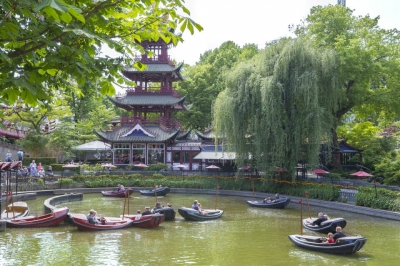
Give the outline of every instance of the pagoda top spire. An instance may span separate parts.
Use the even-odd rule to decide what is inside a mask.
[[[337,0],[337,4],[339,5],[343,5],[342,6],[346,7],[346,0]]]

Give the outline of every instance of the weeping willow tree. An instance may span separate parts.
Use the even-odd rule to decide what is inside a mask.
[[[240,166],[250,161],[251,165],[259,170],[268,172],[278,166],[292,171],[299,161],[317,165],[321,142],[330,140],[331,130],[334,119],[332,115],[336,109],[339,95],[338,90],[338,66],[335,53],[331,50],[315,50],[307,42],[300,39],[284,39],[268,46],[259,56],[256,61],[242,63],[235,68],[227,78],[227,88],[218,95],[213,107],[213,128],[217,136],[223,136],[225,143],[233,146],[236,153],[236,163]]]

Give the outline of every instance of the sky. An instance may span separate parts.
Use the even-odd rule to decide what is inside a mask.
[[[190,17],[204,28],[202,32],[195,31],[195,35],[191,35],[189,31],[183,33],[184,43],[179,43],[177,47],[171,49],[169,53],[172,59],[192,65],[199,61],[200,55],[207,51],[217,48],[223,43],[227,41],[232,41],[241,47],[248,43],[257,44],[259,49],[264,48],[266,42],[289,36],[294,36],[288,29],[288,25],[296,25],[306,18],[310,11],[311,7],[320,5],[324,6],[337,4],[337,0],[247,0],[243,1],[237,0],[185,0],[185,5],[191,12]],[[380,16],[379,26],[385,29],[400,28],[400,0],[346,0],[346,6],[354,11],[353,15],[359,15],[364,16],[368,14],[372,17]]]

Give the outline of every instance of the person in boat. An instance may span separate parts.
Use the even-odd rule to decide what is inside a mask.
[[[199,200],[195,200],[192,206],[192,209],[197,210],[200,214],[207,215],[207,212],[205,211],[201,208],[201,204],[197,201]]]
[[[327,220],[327,216],[323,215],[325,214],[321,212],[318,213],[318,218],[316,219],[311,223],[308,223],[314,226],[317,225],[317,226],[321,226],[321,223]]]
[[[97,218],[96,216],[97,212],[96,211],[92,209],[91,211],[90,209],[89,215],[87,217],[89,223],[92,224],[100,224],[100,223]]]
[[[157,202],[154,208],[153,207],[153,211],[155,211],[163,208],[163,207],[160,202]]]
[[[270,197],[268,197],[262,201],[265,203],[271,203],[272,201]]]
[[[149,215],[153,213],[150,211],[150,207],[145,207],[145,211],[141,214],[144,215]]]
[[[126,190],[125,189],[123,185],[119,184],[117,185],[118,187],[117,192],[121,192]]]
[[[140,220],[142,216],[140,209],[139,211],[138,209],[136,215],[135,220]]]
[[[343,237],[347,236],[342,232],[342,228],[339,226],[336,227],[336,232],[333,236],[333,238],[335,241],[340,238]]]
[[[272,201],[272,202],[276,202],[279,198],[279,193],[277,193],[276,192],[275,197]]]
[[[328,233],[328,235],[324,242],[325,243],[334,244],[335,242],[335,238],[334,240],[333,235],[332,233]]]

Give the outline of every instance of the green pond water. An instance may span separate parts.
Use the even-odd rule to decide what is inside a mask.
[[[225,212],[221,219],[203,222],[187,222],[177,213],[175,220],[162,223],[159,228],[153,229],[132,228],[123,230],[102,232],[80,232],[72,225],[64,224],[51,228],[25,229],[8,229],[4,232],[0,232],[0,265],[165,265],[322,265],[399,265],[400,253],[400,222],[393,221],[345,212],[312,207],[311,212],[315,215],[320,211],[326,212],[332,217],[344,217],[348,222],[343,231],[350,235],[362,235],[368,239],[366,245],[357,253],[350,255],[332,255],[305,250],[295,246],[288,240],[288,234],[300,234],[300,204],[291,203],[283,210],[264,209],[249,207],[245,201],[251,198],[219,196],[217,201],[215,196],[196,194],[198,195],[176,194],[169,193],[167,197],[159,197],[158,201],[164,204],[171,203],[177,212],[178,207],[191,206],[194,199],[199,200],[204,208],[215,208],[216,203]],[[99,194],[84,194],[84,201],[66,203],[62,206],[68,206],[71,213],[87,213],[92,208],[96,210],[99,216],[119,216],[123,211],[124,199],[105,198]],[[143,210],[145,206],[154,207],[155,198],[141,196],[135,192],[129,202],[129,213],[134,213],[137,209]],[[28,201],[31,214],[43,214],[43,202],[47,197],[40,197],[33,201]],[[304,229],[303,234],[319,235]],[[303,207],[303,217],[307,215],[308,209]]]

